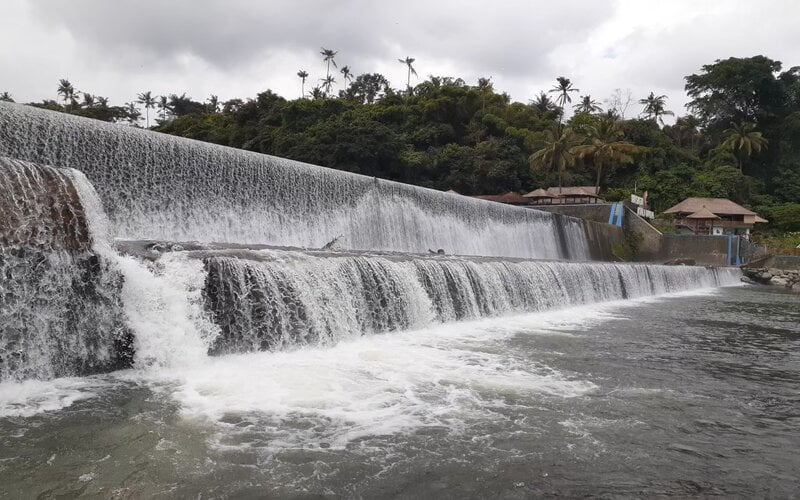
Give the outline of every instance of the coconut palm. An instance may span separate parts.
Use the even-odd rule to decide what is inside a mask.
[[[726,137],[721,144],[722,148],[732,151],[736,157],[738,166],[741,173],[743,169],[743,163],[745,159],[750,157],[754,152],[758,153],[763,149],[767,149],[768,140],[762,136],[761,132],[755,130],[755,124],[749,123],[741,123],[737,124],[732,122],[731,127],[723,131]]]
[[[590,95],[581,96],[581,101],[573,107],[577,112],[590,114],[593,113],[598,113],[602,112],[602,108],[600,106],[598,102],[593,100]]]
[[[569,78],[561,76],[557,78],[557,85],[552,88],[549,93],[557,93],[556,102],[564,109],[566,105],[572,102],[570,94],[572,92],[579,92],[579,89],[573,87],[573,86]]]
[[[674,115],[673,111],[666,110],[666,104],[667,96],[663,95],[657,96],[651,91],[647,98],[638,100],[644,106],[642,114],[646,116],[649,119],[655,120],[663,126],[664,122],[662,116],[668,115],[669,117]]]
[[[529,157],[529,164],[532,169],[551,169],[558,172],[559,190],[561,189],[563,173],[575,163],[575,156],[572,152],[572,148],[579,142],[577,137],[569,127],[562,128],[556,127],[544,131],[545,137],[540,143],[542,147]]]
[[[633,144],[623,141],[624,134],[620,127],[619,122],[612,118],[604,117],[595,125],[588,127],[587,134],[588,144],[575,146],[570,151],[579,158],[591,158],[597,173],[596,185],[599,189],[603,166],[615,163],[628,164],[634,161],[633,155],[640,152],[641,148]]]
[[[348,81],[352,81],[353,77],[353,75],[349,67],[350,66],[344,66],[340,69],[340,73],[343,75],[344,85],[347,85]]]
[[[14,102],[14,101],[10,93],[6,91],[0,93],[0,101],[9,102]]]
[[[145,109],[146,113],[146,128],[149,128],[149,109],[155,108],[157,104],[156,98],[153,96],[151,91],[147,91],[139,94],[135,102],[143,105]]]
[[[314,86],[309,93],[312,99],[316,100],[317,99],[321,99],[325,97],[325,93],[323,91],[320,86]]]
[[[92,94],[84,92],[83,94],[82,92],[83,99],[82,106],[87,107],[93,107],[96,103],[96,98]]]
[[[75,100],[76,89],[74,87],[67,79],[60,79],[58,88],[57,93],[62,96],[65,104],[65,108],[67,108],[67,103]]]
[[[407,66],[407,88],[410,94],[410,77],[413,73],[414,77],[418,76],[416,71],[412,65],[415,61],[415,58],[408,56],[404,59],[398,59],[398,63],[399,62]]]
[[[325,95],[330,95],[331,88],[333,83],[335,83],[335,79],[333,76],[329,75],[325,78],[319,80],[322,82],[322,86],[325,90]]]
[[[301,80],[301,98],[305,98],[304,85],[306,80],[309,75],[307,72],[303,70],[298,70],[297,75]]]
[[[550,112],[560,113],[562,111],[558,106],[546,93],[542,91],[535,99],[530,101],[529,104],[540,114],[544,114]]]
[[[326,78],[330,76],[330,67],[332,63],[335,69],[337,67],[335,60],[336,53],[338,52],[330,49],[322,48],[321,50],[320,54],[323,55],[323,59],[327,64]]]
[[[132,125],[137,126],[141,116],[141,112],[139,108],[136,107],[134,102],[125,103],[125,108],[127,116],[127,119]]]
[[[158,96],[157,107],[161,111],[162,117],[162,122],[167,121],[167,114],[170,108],[169,104],[169,100],[167,96]]]

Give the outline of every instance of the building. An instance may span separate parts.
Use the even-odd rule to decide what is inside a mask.
[[[684,200],[662,213],[674,216],[673,223],[676,227],[687,228],[696,234],[705,235],[714,235],[733,234],[748,237],[755,224],[769,222],[753,212],[741,206],[730,200],[722,198],[702,198],[692,197]]]
[[[530,205],[551,205],[574,204],[587,204],[606,203],[599,195],[599,187],[591,186],[570,186],[566,187],[552,187],[545,189],[537,189],[522,196],[530,200]]]
[[[518,193],[514,192],[509,192],[504,194],[498,195],[483,195],[473,196],[474,198],[497,202],[506,204],[519,206],[529,204],[529,200]]]

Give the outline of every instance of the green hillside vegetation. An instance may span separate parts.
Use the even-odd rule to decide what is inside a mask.
[[[800,231],[800,66],[784,70],[781,63],[762,56],[718,60],[685,77],[690,113],[676,118],[674,124],[664,125],[664,117],[671,115],[667,96],[651,94],[638,100],[621,90],[601,103],[563,76],[528,103],[513,102],[508,95],[495,89],[489,78],[471,85],[458,78],[432,76],[413,86],[414,58],[399,59],[409,69],[406,89],[393,89],[383,75],[370,73],[354,76],[346,65],[340,69],[335,64],[336,51],[324,50],[327,73],[321,86],[309,88],[308,72],[299,71],[304,98],[289,100],[268,90],[252,98],[221,101],[213,95],[202,103],[184,95],[154,96],[148,91],[122,106],[110,106],[107,99],[75,90],[67,79],[59,82],[59,101],[43,101],[32,105],[108,121],[125,121],[166,133],[293,159],[336,169],[470,195],[521,192],[554,185],[600,185],[609,201],[647,190],[654,210],[660,212],[688,196],[727,197],[766,216],[779,231]],[[335,93],[335,71],[341,72],[342,89]],[[11,100],[9,94],[0,94],[0,99]]]

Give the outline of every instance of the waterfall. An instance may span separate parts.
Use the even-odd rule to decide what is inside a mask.
[[[488,317],[514,313],[533,312],[620,299],[629,299],[699,288],[735,284],[739,278],[738,270],[677,266],[524,261],[455,257],[423,257],[360,255],[337,256],[290,251],[265,251],[248,253],[236,252],[234,256],[223,254],[204,258],[207,275],[204,293],[207,305],[222,332],[211,348],[214,353],[243,352],[257,350],[276,350],[310,344],[332,344],[349,337],[421,327],[432,323]]]
[[[152,368],[201,363],[210,354],[289,349],[307,345],[330,345],[353,337],[419,328],[430,324],[538,311],[736,283],[739,270],[589,262],[585,228],[580,220],[350,174],[276,158],[0,102],[0,152],[22,159],[0,158],[0,381],[80,375],[126,367]],[[189,250],[164,244],[159,252],[132,241],[126,245],[115,238],[201,241]],[[288,245],[319,248],[336,237],[342,246],[336,251],[286,249]],[[444,248],[448,255],[427,256],[427,249]],[[275,244],[281,249],[251,249]]]
[[[46,378],[103,371],[126,366],[130,361],[131,331],[125,326],[120,295],[122,275],[93,249],[95,237],[91,229],[99,224],[89,221],[84,206],[93,204],[91,186],[80,172],[69,169],[60,169],[0,158],[0,379]]]
[[[75,168],[83,172],[97,189],[110,220],[114,236],[120,239],[219,242],[319,248],[336,238],[340,248],[421,253],[442,248],[449,254],[480,255],[550,259],[588,260],[589,253],[581,220],[539,211],[505,205],[329,169],[274,157],[9,103],[0,103],[0,155],[50,165]]]

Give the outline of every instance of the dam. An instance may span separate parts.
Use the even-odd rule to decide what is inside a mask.
[[[796,490],[796,456],[784,444],[795,440],[797,370],[785,365],[797,354],[797,307],[793,297],[741,286],[739,269],[609,261],[603,226],[566,216],[513,207],[135,129],[0,102],[0,490],[14,496],[113,497],[423,497],[427,495],[529,497],[559,492],[582,497],[624,470],[625,494],[685,495],[724,490],[704,486],[710,461],[731,492],[757,495],[761,463],[779,472],[769,482],[778,497]],[[767,427],[774,437],[751,440],[740,454],[743,436],[763,436]]]

